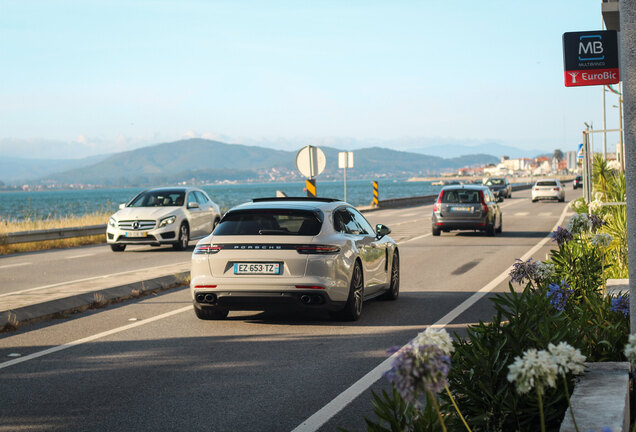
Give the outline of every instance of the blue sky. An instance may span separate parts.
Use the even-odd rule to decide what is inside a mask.
[[[299,142],[310,139],[353,146],[369,143],[404,149],[437,140],[467,144],[490,141],[521,148],[574,150],[586,120],[601,128],[601,87],[564,88],[561,39],[564,31],[599,30],[601,23],[601,0],[459,1],[116,1],[0,0],[0,155],[70,158],[117,151],[189,137],[216,138],[232,142],[261,143],[290,150],[300,149]],[[616,127],[618,115],[615,96],[608,96],[608,128]],[[619,137],[608,136],[612,147]]]

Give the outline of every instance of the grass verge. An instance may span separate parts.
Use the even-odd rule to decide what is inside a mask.
[[[106,242],[106,233],[98,235],[55,240],[13,244],[7,244],[5,239],[3,242],[4,234],[16,232],[63,228],[69,228],[103,224],[107,223],[110,213],[104,212],[95,212],[79,216],[69,216],[61,218],[48,218],[44,219],[35,217],[28,216],[21,220],[7,219],[0,218],[0,255],[7,255],[17,253],[53,249],[69,248],[94,244],[101,244]]]

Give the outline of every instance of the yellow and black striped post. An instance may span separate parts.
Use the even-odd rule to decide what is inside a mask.
[[[307,179],[306,182],[307,197],[308,197],[312,198],[317,196],[316,189],[316,180],[314,179]]]
[[[379,206],[379,202],[378,183],[377,181],[373,181],[373,200],[372,205],[373,207],[377,207]]]

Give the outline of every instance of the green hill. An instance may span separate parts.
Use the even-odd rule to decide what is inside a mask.
[[[210,182],[227,180],[248,181],[260,181],[298,179],[302,178],[295,165],[296,151],[284,151],[255,146],[225,143],[202,139],[191,139],[168,143],[164,143],[116,154],[94,164],[46,176],[40,182],[53,182],[65,184],[76,183],[111,186],[160,184],[182,182]],[[392,177],[404,177],[433,174],[446,170],[453,170],[469,165],[499,162],[496,157],[486,155],[464,156],[460,158],[448,159],[375,147],[354,151],[354,168],[348,171],[349,178]],[[337,166],[337,153],[342,150],[322,146],[328,163],[320,179],[341,178],[342,172]]]

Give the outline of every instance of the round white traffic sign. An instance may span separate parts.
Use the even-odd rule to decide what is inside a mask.
[[[303,148],[297,153],[296,160],[296,164],[298,169],[302,175],[308,178],[313,178],[319,175],[324,171],[326,164],[326,158],[323,151],[319,148],[310,145]]]

